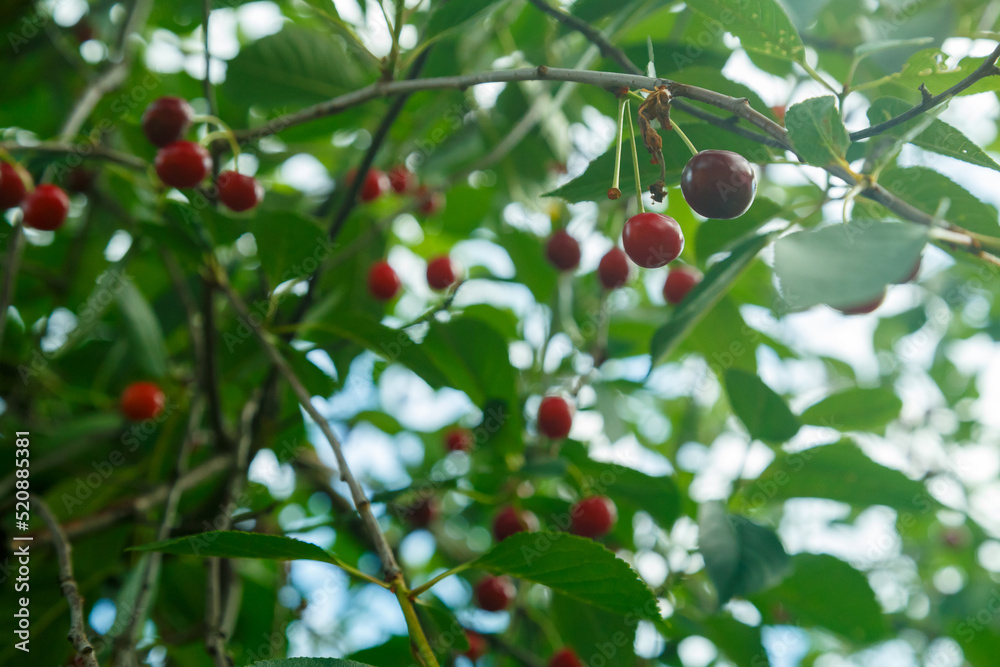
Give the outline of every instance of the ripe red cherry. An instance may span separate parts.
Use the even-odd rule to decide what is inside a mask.
[[[627,282],[629,275],[629,267],[626,255],[623,250],[617,247],[612,247],[602,258],[598,267],[598,276],[601,283],[606,290],[612,290],[624,286]]]
[[[572,409],[565,399],[559,396],[548,396],[542,399],[538,411],[538,428],[541,433],[551,439],[558,439],[565,438],[570,431],[572,423]]]
[[[548,667],[583,667],[575,652],[569,648],[564,648],[553,655],[548,664]]]
[[[481,635],[475,632],[468,630],[464,630],[469,647],[463,654],[473,662],[475,662],[487,652],[488,647],[486,639]]]
[[[417,180],[416,175],[411,172],[403,165],[397,165],[388,172],[388,176],[391,187],[396,193],[403,194],[409,193],[415,190],[417,185]]]
[[[378,198],[390,188],[390,182],[388,176],[380,170],[373,167],[366,174],[362,183],[359,196],[362,201],[366,203],[376,200]],[[347,175],[347,183],[352,185],[357,175],[357,169],[351,169]]]
[[[595,539],[602,537],[610,532],[617,520],[617,510],[614,504],[609,498],[602,496],[591,496],[579,501],[571,510],[571,532],[574,534]]]
[[[693,210],[706,218],[719,219],[730,219],[738,217],[745,213],[753,202],[756,190],[756,177],[752,167],[746,159],[737,153],[721,150],[707,150],[699,153],[691,158],[682,171],[681,186],[683,196]]]
[[[678,223],[672,217],[652,212],[644,212],[631,217],[625,224],[622,238],[625,251],[634,263],[645,268],[659,268],[676,259],[684,248],[684,236]]]
[[[23,219],[23,224],[32,228],[51,231],[55,230],[62,226],[67,216],[69,208],[69,199],[65,192],[57,186],[49,184],[44,184],[39,186],[22,201]]]
[[[151,143],[159,147],[163,147],[182,139],[190,126],[194,115],[194,110],[186,100],[177,97],[167,96],[156,100],[149,105],[144,112],[141,121],[144,134]]]
[[[882,305],[886,297],[886,291],[884,291],[875,298],[867,302],[853,306],[835,308],[845,315],[853,315],[868,314],[873,312]]]
[[[694,286],[701,282],[702,278],[701,273],[692,267],[682,266],[678,266],[669,270],[663,289],[663,295],[665,300],[670,304],[675,305],[680,303]]]
[[[371,266],[368,277],[368,285],[369,291],[377,300],[387,301],[393,298],[398,292],[401,286],[401,283],[396,273],[388,263],[384,261],[378,261]]]
[[[445,196],[442,192],[436,191],[432,191],[423,184],[416,189],[415,197],[418,203],[418,211],[425,216],[433,216],[442,210],[445,205]]]
[[[446,433],[444,439],[447,450],[451,452],[458,451],[469,451],[472,447],[474,443],[474,439],[473,435],[469,430],[462,428],[453,428]]]
[[[493,523],[493,534],[496,541],[500,542],[515,534],[522,532],[533,532],[539,530],[539,523],[535,514],[529,511],[519,511],[511,506],[505,506],[496,516]]]
[[[263,197],[264,191],[260,183],[253,177],[232,171],[224,171],[219,174],[217,181],[218,195],[222,203],[235,212],[242,212],[253,208],[259,204]]]
[[[4,210],[15,207],[20,205],[26,195],[26,187],[17,170],[11,164],[4,162],[0,162],[0,210]]]
[[[417,528],[425,528],[439,515],[439,507],[435,497],[431,496],[426,498],[417,498],[409,505],[402,509],[402,513],[405,519],[413,526]]]
[[[432,289],[440,291],[448,289],[456,282],[459,271],[458,266],[446,255],[434,258],[427,264],[426,274],[427,282]]]
[[[549,239],[546,246],[546,254],[551,264],[561,271],[569,271],[575,269],[579,264],[581,254],[579,243],[564,229],[559,229]]]
[[[500,611],[506,609],[516,593],[516,589],[511,579],[506,576],[488,576],[477,584],[475,591],[476,602],[479,607],[487,611]]]
[[[197,143],[186,141],[176,141],[160,149],[157,154],[155,161],[155,168],[158,175],[165,185],[177,188],[188,188],[196,186],[203,181],[210,170],[212,165],[212,160],[208,151]]]
[[[141,421],[154,418],[161,413],[165,406],[166,401],[164,393],[156,383],[141,381],[130,384],[123,392],[120,399],[120,407],[123,414],[129,419],[135,421]]]

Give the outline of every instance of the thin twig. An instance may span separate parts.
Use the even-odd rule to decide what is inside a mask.
[[[126,79],[131,63],[133,49],[128,46],[128,37],[140,31],[145,23],[152,5],[152,0],[134,0],[118,37],[116,46],[117,60],[101,74],[89,85],[75,105],[59,133],[59,139],[64,142],[75,136],[96,106],[107,93],[117,88]]]
[[[63,528],[68,537],[81,537],[103,529],[131,516],[141,515],[165,501],[173,485],[168,482],[142,495],[124,499],[106,507],[97,513],[86,516],[77,521],[67,523]],[[192,488],[231,467],[233,454],[223,454],[208,460],[184,475],[177,483],[177,487],[182,491]],[[36,544],[54,541],[54,535],[50,530],[32,535]]]
[[[995,64],[1000,56],[1000,43],[988,57],[986,57],[979,67],[959,82],[938,95],[931,96],[926,92],[926,88],[921,85],[922,100],[919,104],[904,112],[888,120],[850,134],[850,140],[856,141],[880,134],[910,120],[960,93],[981,79],[1000,74],[1000,68]]]
[[[134,648],[140,637],[141,632],[159,575],[163,555],[162,551],[143,554],[141,583],[133,605],[128,624],[115,641],[117,658],[116,663],[122,665],[137,665]],[[204,411],[204,401],[199,395],[192,403],[188,417],[186,435],[179,451],[172,481],[164,504],[163,515],[155,540],[158,542],[167,540],[177,521],[178,508],[184,488],[181,482],[188,472],[190,455],[197,439],[196,432]]]
[[[38,513],[47,525],[54,538],[53,543],[57,555],[61,590],[69,605],[70,617],[70,629],[68,638],[86,667],[99,667],[96,656],[87,636],[83,600],[73,575],[72,548],[65,533],[49,507],[41,497],[33,494],[32,501]]]
[[[233,663],[226,646],[235,612],[236,577],[231,567],[225,563],[226,558],[208,558],[206,609],[206,649],[213,658],[217,667],[230,667]],[[255,396],[244,405],[241,415],[241,429],[220,516],[212,522],[217,530],[229,530],[232,525],[232,510],[246,483],[249,454],[254,435],[250,426],[259,404],[259,391]],[[226,574],[226,585],[223,585],[223,574]]]
[[[603,56],[616,62],[626,71],[633,74],[643,74],[642,70],[633,63],[622,50],[614,46],[603,34],[588,23],[560,9],[553,7],[543,0],[528,0],[534,5],[568,27],[580,33],[600,49]]]

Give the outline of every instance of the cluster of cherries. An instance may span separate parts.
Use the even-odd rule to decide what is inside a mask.
[[[369,203],[380,197],[390,189],[400,195],[412,195],[416,201],[418,211],[425,216],[435,215],[445,206],[444,194],[417,183],[417,177],[403,165],[397,165],[387,173],[372,167],[366,174],[358,195],[362,202]],[[380,260],[373,263],[369,269],[367,281],[369,293],[378,301],[389,301],[399,293],[401,282],[396,272],[386,260]],[[426,275],[428,285],[435,291],[445,291],[458,281],[463,268],[445,254],[429,260]],[[358,171],[353,169],[347,173],[347,184],[353,183]]]
[[[367,203],[374,201],[390,190],[399,195],[408,195],[413,197],[416,203],[418,212],[425,216],[432,216],[438,213],[445,206],[445,197],[442,192],[430,189],[426,184],[419,184],[417,176],[404,165],[396,165],[386,173],[377,168],[373,167],[366,173],[359,192],[359,197],[362,202]],[[350,169],[347,174],[347,181],[348,185],[352,184],[357,175],[357,169]]]
[[[398,293],[401,287],[401,282],[396,272],[387,261],[379,260],[372,264],[369,270],[367,283],[370,294],[375,298],[381,301],[387,301],[393,299]],[[446,255],[441,255],[429,260],[426,271],[426,279],[429,286],[436,291],[443,291],[447,290],[458,281],[462,273],[461,265]]]
[[[617,521],[617,508],[611,499],[602,495],[592,495],[583,498],[573,505],[569,513],[570,533],[593,539],[602,538],[611,532]],[[567,400],[560,396],[550,395],[542,399],[537,414],[538,432],[551,439],[558,440],[567,437],[572,427],[573,411]],[[514,582],[508,575],[483,577],[474,587],[475,605],[484,610],[494,612],[507,610],[516,594]],[[533,512],[506,505],[493,517],[492,530],[495,541],[499,543],[518,533],[538,531],[541,523]],[[425,528],[438,516],[439,510],[434,498],[430,497],[413,504],[407,518],[413,526]],[[444,438],[445,448],[451,452],[468,452],[474,447],[474,436],[468,429],[454,428],[446,432]],[[466,631],[469,648],[464,654],[474,661],[486,653],[488,646],[486,639],[475,632]],[[564,648],[552,656],[548,667],[578,667],[582,664],[573,649]]]
[[[744,214],[752,204],[756,191],[756,176],[749,162],[741,156],[730,151],[711,150],[698,153],[685,165],[681,181],[682,193],[693,210],[706,218],[731,219]],[[626,220],[622,235],[623,250],[615,245],[602,258],[598,267],[598,278],[605,289],[613,290],[626,285],[630,273],[629,260],[642,268],[660,268],[677,259],[683,250],[685,240],[681,229],[675,218],[655,212],[641,212]],[[561,272],[577,269],[581,256],[579,244],[566,230],[560,229],[549,238],[546,248],[547,259]],[[702,275],[695,268],[679,266],[669,272],[663,288],[664,299],[671,304],[680,303],[691,289],[701,281]],[[613,198],[620,197],[620,192],[615,188],[608,194]]]
[[[143,132],[148,140],[159,148],[155,160],[155,169],[161,181],[166,185],[177,188],[193,188],[203,182],[212,169],[212,158],[207,149],[199,144],[183,139],[194,120],[194,110],[185,99],[167,96],[156,100],[147,107],[141,119]],[[219,200],[231,210],[238,212],[250,210],[259,204],[264,194],[263,188],[254,177],[227,170],[219,173],[216,183]]]

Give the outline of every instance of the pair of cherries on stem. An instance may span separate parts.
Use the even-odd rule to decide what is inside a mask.
[[[27,176],[23,177],[17,168],[12,164],[4,162],[0,164],[0,211],[17,207],[22,209],[24,225],[38,230],[53,231],[61,227],[67,218],[70,204],[69,197],[63,189],[55,185],[49,184],[40,185],[29,191],[30,181],[26,182]]]
[[[732,219],[743,215],[753,202],[756,192],[756,176],[750,163],[737,153],[723,150],[705,150],[694,155],[685,166],[681,178],[682,194],[691,208],[703,217],[715,219]],[[634,263],[645,268],[660,268],[678,257],[684,248],[684,236],[676,220],[664,214],[644,212],[633,216],[626,222],[622,238],[625,252]]]
[[[194,110],[186,100],[175,97],[161,97],[148,106],[142,117],[142,127],[145,135],[149,141],[160,148],[155,158],[155,169],[161,181],[166,185],[177,188],[192,188],[204,181],[212,167],[212,159],[208,150],[200,144],[182,139],[194,120]],[[263,188],[255,178],[235,171],[221,171],[217,177],[216,184],[219,200],[232,211],[239,212],[250,210],[260,203],[264,194]]]

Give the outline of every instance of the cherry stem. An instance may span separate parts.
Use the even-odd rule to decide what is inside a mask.
[[[201,139],[200,143],[205,146],[210,146],[216,139],[225,138],[228,142],[233,152],[233,157],[236,164],[235,172],[238,171],[238,158],[240,154],[239,145],[233,132],[229,128],[208,133]]]
[[[645,211],[642,199],[641,180],[636,146],[634,128],[630,111],[630,105],[626,101],[626,110],[628,117],[630,128],[630,139],[633,161],[636,192],[639,211],[643,214]]]
[[[618,135],[616,147],[616,154],[613,180],[612,189],[619,189],[620,165],[622,144],[623,138],[623,133],[622,135],[625,108],[627,104],[627,99],[623,97],[619,100],[618,121]]]
[[[674,130],[686,145],[692,154],[692,156],[696,156],[698,154],[698,150],[696,148],[679,126],[674,120],[670,120]]]
[[[235,134],[231,128],[221,119],[215,116],[208,114],[202,115],[195,115],[192,120],[196,122],[212,124],[217,126],[219,130],[209,133],[200,140],[202,144],[208,146],[217,138],[226,138],[229,143],[233,153],[234,160],[239,157],[240,153],[239,144]],[[238,165],[236,170],[238,173]]]

